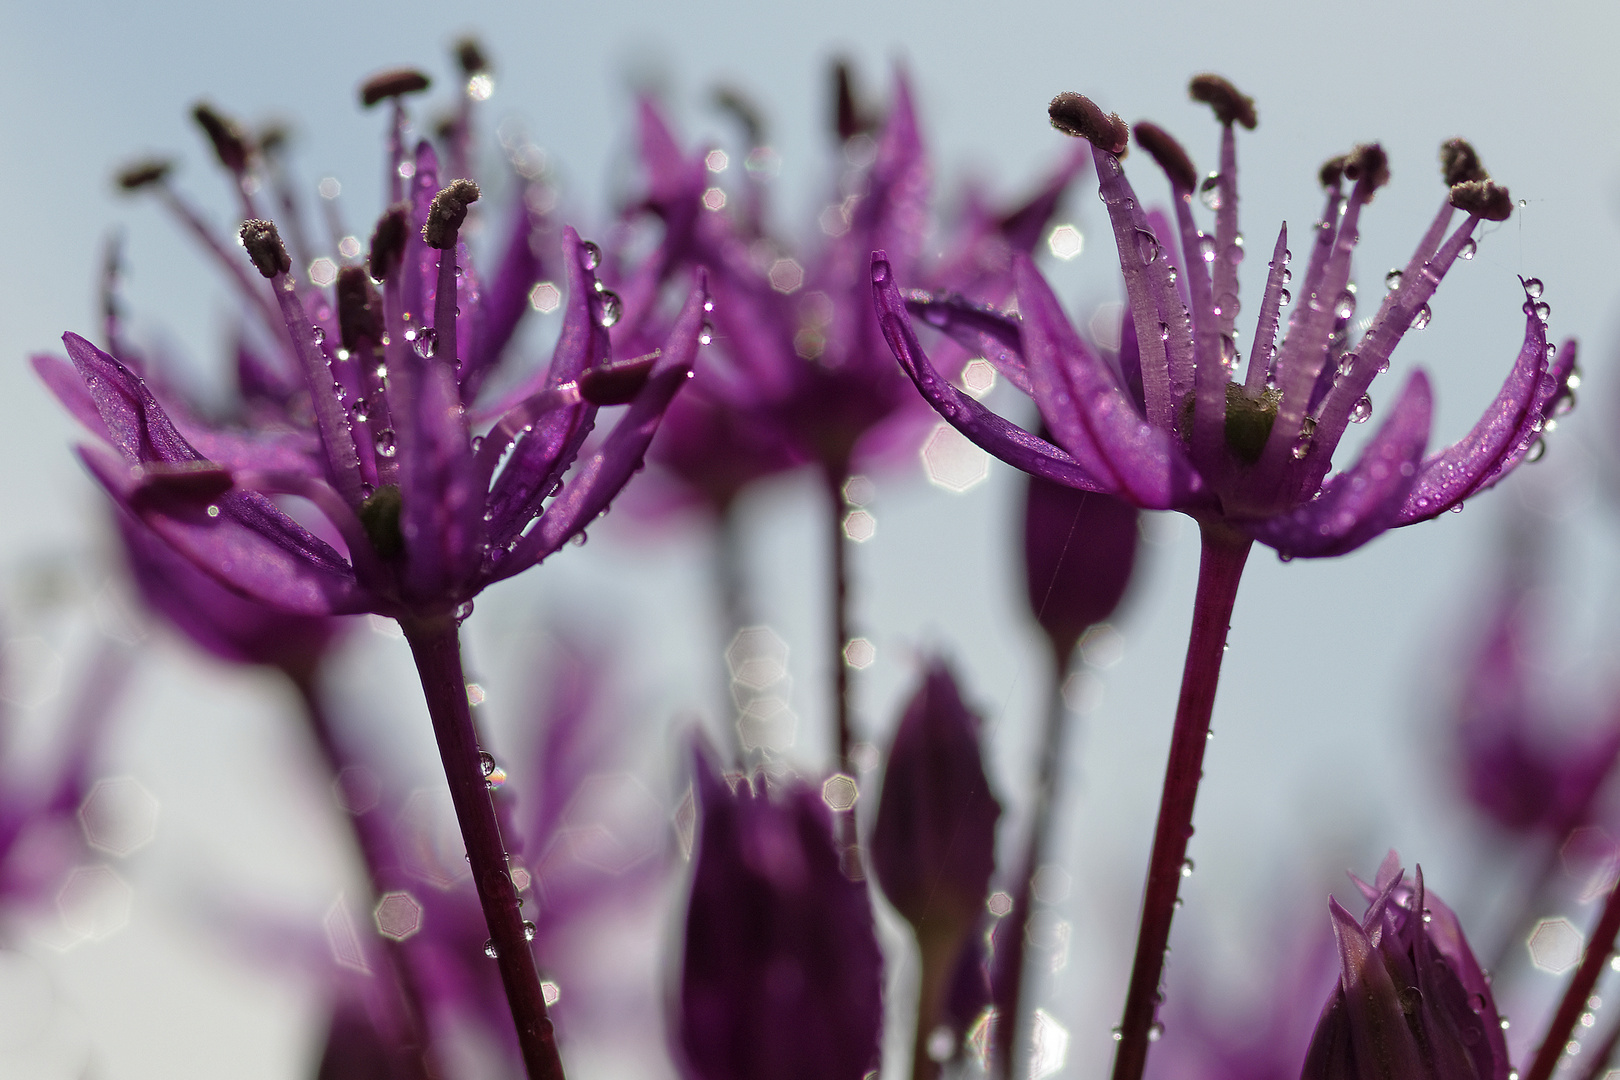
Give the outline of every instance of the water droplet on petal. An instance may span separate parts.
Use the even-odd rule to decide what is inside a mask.
[[[596,270],[601,263],[602,253],[600,248],[596,243],[589,241],[584,241],[581,246],[581,254],[583,266],[587,270]]]
[[[1180,873],[1183,878],[1191,877],[1195,869],[1195,864],[1191,858],[1184,859],[1180,869]]]
[[[1461,513],[1464,507],[1464,503],[1460,502],[1450,508],[1450,512],[1455,513]]]
[[[1356,307],[1356,294],[1351,290],[1347,289],[1339,295],[1334,307],[1334,316],[1339,319],[1348,319],[1354,314]]]
[[[1148,1038],[1150,1042],[1157,1042],[1162,1038],[1165,1030],[1162,1022],[1155,1021],[1148,1030]]]
[[[497,767],[496,761],[492,755],[487,752],[479,751],[479,762],[480,770],[483,776],[488,777],[494,772]]]
[[[1538,299],[1542,296],[1544,289],[1544,284],[1539,278],[1532,278],[1524,281],[1523,286],[1527,296],[1533,300]]]
[[[1459,258],[1466,261],[1473,259],[1477,251],[1477,242],[1470,238],[1459,251]]]
[[[605,290],[598,294],[597,301],[598,307],[597,316],[599,324],[605,328],[611,327],[617,323],[622,315],[623,307],[622,301],[616,293]]]
[[[1533,312],[1542,323],[1547,323],[1550,317],[1550,305],[1544,301],[1539,301],[1533,305]]]
[[[1119,1042],[1123,1040],[1123,1031],[1121,1026],[1115,1026],[1111,1032],[1113,1040]]]
[[[700,329],[698,336],[699,343],[706,346],[712,342],[714,335],[714,329],[711,323],[705,320]]]
[[[494,959],[498,958],[498,950],[492,938],[488,939],[484,946],[484,954],[489,958]]]
[[[1395,291],[1400,287],[1403,276],[1401,269],[1392,269],[1385,275],[1385,283],[1388,290]]]
[[[1160,323],[1160,337],[1161,341],[1167,341],[1170,335],[1170,329],[1166,323]]]
[[[1206,263],[1212,263],[1216,255],[1216,245],[1214,239],[1206,234],[1201,234],[1198,241],[1199,252]]]
[[[1145,230],[1138,229],[1136,233],[1137,252],[1144,265],[1151,264],[1159,258],[1161,250],[1156,238],[1152,233]]]
[[[396,435],[392,429],[384,428],[375,433],[374,442],[376,453],[383,458],[393,458],[397,452]]]
[[[311,337],[313,342],[317,347],[323,345],[325,340],[325,331],[320,325],[312,325]]]
[[[1284,288],[1279,290],[1279,306],[1286,306],[1290,304],[1292,299],[1291,293],[1288,289]]]
[[[424,328],[418,332],[413,343],[414,350],[418,356],[424,359],[430,359],[435,356],[438,343],[438,333],[433,327]]]
[[[1537,438],[1526,453],[1525,461],[1529,463],[1533,463],[1540,460],[1544,457],[1546,450],[1546,445],[1545,440],[1541,438]]]
[[[1349,415],[1350,423],[1360,424],[1365,423],[1371,418],[1373,407],[1369,396],[1364,394],[1354,404]]]
[[[1221,199],[1219,187],[1219,175],[1211,172],[1201,183],[1199,189],[1199,197],[1201,202],[1211,210],[1218,210],[1221,206]]]
[[[535,924],[530,921],[523,921],[523,932],[526,941],[534,941],[537,931]]]
[[[473,601],[469,600],[463,602],[455,609],[454,616],[457,620],[464,620],[471,615],[474,609],[474,605]]]
[[[1414,315],[1410,324],[1410,328],[1414,330],[1421,330],[1426,328],[1432,317],[1432,312],[1430,306],[1425,303],[1418,310]]]

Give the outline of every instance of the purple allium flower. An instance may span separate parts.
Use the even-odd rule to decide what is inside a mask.
[[[1306,1080],[1508,1080],[1510,1066],[1500,1020],[1487,979],[1468,946],[1455,914],[1432,894],[1426,894],[1420,867],[1410,886],[1393,851],[1384,860],[1373,886],[1356,879],[1369,904],[1361,923],[1333,899],[1329,903],[1340,956],[1341,977],[1316,1029],[1301,1075]]]
[[[694,788],[701,817],[685,931],[677,1026],[683,1075],[704,1080],[858,1080],[878,1065],[882,1016],[882,964],[867,886],[844,876],[831,817],[818,792],[796,780],[772,794],[765,779],[739,779],[733,792],[700,747],[694,754]]]
[[[951,670],[938,658],[928,662],[921,685],[906,706],[889,752],[879,804],[870,839],[871,868],[887,899],[912,927],[922,958],[912,1076],[934,1076],[939,1069],[928,1050],[935,1029],[950,1018],[954,984],[966,947],[982,921],[994,864],[995,828],[1001,812],[983,768],[978,718],[964,703]]]
[[[646,206],[662,220],[665,232],[657,253],[623,284],[627,322],[638,325],[647,317],[664,277],[686,266],[705,266],[715,295],[715,362],[699,369],[698,382],[718,410],[755,419],[694,431],[653,453],[694,489],[706,493],[716,484],[709,472],[728,478],[722,491],[735,487],[736,449],[755,448],[758,473],[815,461],[830,475],[845,477],[856,459],[871,460],[916,443],[904,437],[923,417],[903,379],[895,372],[867,296],[865,262],[873,248],[892,250],[896,271],[905,282],[997,302],[1007,295],[1012,255],[1031,250],[1082,160],[1074,155],[1029,202],[998,215],[976,197],[951,227],[944,257],[935,262],[922,251],[929,222],[930,173],[908,82],[896,76],[891,107],[874,139],[864,122],[839,126],[842,175],[836,197],[817,218],[821,247],[796,251],[763,231],[761,165],[773,159],[769,147],[755,145],[750,153],[747,197],[727,198],[705,165],[712,154],[684,155],[651,103],[642,107],[642,158],[650,180]],[[851,102],[846,79],[840,79],[841,101]]]
[[[1139,542],[1139,512],[1133,504],[1112,496],[1068,487],[1031,473],[1028,479],[1025,506],[1024,553],[1027,596],[1031,611],[1051,644],[1058,667],[1063,668],[1079,639],[1089,627],[1108,619],[1120,602],[1131,579]]]
[[[1090,141],[1122,267],[1134,340],[1117,369],[1088,347],[1070,325],[1051,289],[1026,255],[1013,258],[1020,320],[923,295],[911,305],[931,323],[995,361],[1007,378],[1033,397],[1055,438],[1051,443],[1012,425],[952,386],[924,354],[906,311],[903,264],[875,252],[872,267],[878,312],[893,351],[931,405],[981,447],[1015,466],[1070,487],[1116,494],[1144,508],[1173,509],[1276,548],[1283,557],[1336,555],[1352,550],[1387,529],[1431,518],[1499,480],[1530,453],[1549,417],[1563,406],[1575,358],[1570,344],[1556,354],[1548,343],[1540,281],[1525,281],[1526,334],[1517,361],[1487,414],[1461,442],[1425,457],[1432,408],[1427,377],[1415,371],[1353,467],[1328,479],[1333,453],[1348,425],[1371,416],[1368,388],[1407,331],[1427,325],[1430,297],[1455,260],[1472,255],[1478,223],[1503,220],[1513,207],[1506,189],[1491,183],[1466,143],[1455,139],[1442,150],[1448,198],[1359,341],[1347,339],[1355,297],[1348,284],[1362,210],[1389,177],[1385,154],[1376,144],[1359,147],[1322,169],[1327,199],[1306,272],[1293,286],[1302,299],[1280,344],[1276,340],[1290,276],[1286,226],[1274,246],[1246,375],[1239,377],[1237,262],[1243,254],[1238,226],[1234,123],[1254,127],[1253,103],[1215,75],[1192,80],[1193,97],[1211,103],[1223,128],[1214,234],[1199,231],[1191,214],[1198,175],[1182,147],[1155,125],[1138,124],[1136,140],[1164,168],[1173,189],[1176,228],[1154,227],[1119,162],[1130,135],[1124,123],[1079,94],[1061,94],[1050,106],[1054,127]],[[1460,207],[1466,219],[1447,237],[1445,232]]]
[[[1612,717],[1594,732],[1580,736],[1559,736],[1556,714],[1546,695],[1531,684],[1527,663],[1541,637],[1541,613],[1537,603],[1541,546],[1531,534],[1510,537],[1505,567],[1498,573],[1496,591],[1487,617],[1477,623],[1484,631],[1462,681],[1454,718],[1464,784],[1468,798],[1500,827],[1513,832],[1545,831],[1555,842],[1591,819],[1597,797],[1620,756],[1620,716]]]
[[[369,267],[343,265],[331,289],[300,287],[278,228],[260,216],[244,181],[242,243],[264,283],[239,273],[245,293],[280,333],[264,381],[298,385],[318,441],[304,453],[280,430],[227,431],[177,418],[129,366],[73,333],[64,338],[82,388],[51,357],[35,360],[43,376],[73,412],[116,450],[86,448],[82,457],[119,504],[189,559],[233,590],[287,611],[314,615],[363,611],[418,618],[447,618],[487,585],[531,566],[586,529],[638,467],[664,409],[691,369],[708,299],[700,283],[656,352],[615,363],[608,331],[620,302],[596,281],[597,249],[565,230],[562,261],[569,294],[563,329],[549,367],[529,378],[503,407],[486,415],[475,406],[478,389],[508,342],[536,270],[526,225],[486,289],[474,271],[457,233],[479,188],[465,179],[440,186],[438,156],[426,141],[408,159],[400,147],[398,109],[390,176],[411,175],[410,189],[382,218],[372,239]],[[278,509],[268,495],[297,495],[314,503],[347,548],[347,556]],[[570,474],[600,406],[629,404],[618,424]],[[220,154],[240,179],[252,169],[253,156]],[[472,434],[486,420],[494,421],[485,435]]]

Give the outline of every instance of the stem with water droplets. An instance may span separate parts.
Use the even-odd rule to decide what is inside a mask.
[[[480,760],[480,751],[467,697],[456,621],[445,618],[400,620],[416,663],[481,907],[490,933],[490,942],[517,1030],[518,1040],[529,1080],[563,1080],[564,1075],[524,923],[488,784]]]
[[[1549,1080],[1569,1041],[1580,1014],[1587,1010],[1587,1002],[1604,967],[1608,963],[1620,933],[1620,886],[1611,890],[1597,925],[1588,941],[1583,958],[1548,1028],[1547,1033],[1526,1075],[1526,1080]]]
[[[1252,542],[1217,525],[1201,525],[1201,558],[1191,631],[1143,900],[1141,923],[1114,1063],[1113,1080],[1141,1080],[1156,1021],[1160,983],[1175,905],[1185,863],[1194,807],[1218,681],[1237,589]]]

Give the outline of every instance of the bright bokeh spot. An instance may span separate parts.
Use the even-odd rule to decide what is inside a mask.
[[[740,742],[743,748],[749,750],[762,749],[775,753],[782,753],[791,748],[796,740],[797,717],[786,701],[779,697],[769,695],[753,698],[742,707],[737,724]]]
[[[56,896],[56,904],[64,926],[70,936],[70,944],[82,941],[98,941],[109,937],[125,927],[129,922],[133,900],[133,889],[111,868],[103,865],[77,867],[68,876]]]
[[[466,88],[466,92],[469,98],[475,101],[486,101],[493,95],[494,85],[492,77],[487,72],[480,72],[469,79]]]
[[[328,200],[336,199],[341,192],[341,183],[334,177],[327,176],[318,183],[318,191],[321,196]]]
[[[857,474],[852,476],[845,482],[842,491],[845,502],[853,507],[865,506],[876,498],[876,485],[866,476]]]
[[[723,172],[729,166],[729,158],[725,151],[718,149],[710,151],[705,157],[705,164],[708,170],[715,173]]]
[[[859,670],[869,667],[875,661],[875,648],[869,640],[864,638],[854,638],[847,643],[843,653],[845,662],[849,667]]]
[[[1080,638],[1079,645],[1084,662],[1093,667],[1103,669],[1114,667],[1123,657],[1124,637],[1108,623],[1101,623],[1087,629],[1084,635]]]
[[[323,926],[332,958],[338,965],[363,974],[369,974],[371,969],[365,955],[365,951],[350,914],[345,898],[340,894],[328,910],[323,920]]]
[[[1094,343],[1110,351],[1116,351],[1120,348],[1124,310],[1123,303],[1116,301],[1109,301],[1097,306],[1086,325]]]
[[[374,911],[374,919],[379,933],[392,940],[403,941],[418,933],[422,927],[423,911],[422,905],[407,891],[393,891],[385,894],[379,901]]]
[[[357,236],[349,235],[344,237],[339,241],[338,248],[340,255],[347,259],[357,258],[360,254],[362,249],[361,243]]]
[[[987,901],[987,909],[990,914],[998,918],[1005,916],[1012,910],[1013,901],[1010,895],[1004,891],[999,890],[991,894]]]
[[[1083,235],[1074,225],[1066,223],[1055,226],[1048,239],[1048,247],[1053,256],[1062,260],[1071,260],[1081,254],[1083,247]]]
[[[723,208],[727,201],[725,192],[720,187],[710,187],[703,193],[702,202],[706,209],[713,211],[717,211]]]
[[[726,659],[733,681],[745,688],[759,690],[770,686],[783,678],[787,673],[788,644],[768,626],[751,626],[739,631],[726,651]]]
[[[544,1002],[547,1007],[555,1006],[560,999],[560,988],[556,982],[548,980],[542,980],[541,987]]]
[[[931,483],[952,492],[963,493],[983,482],[989,475],[989,456],[943,420],[934,429],[925,442],[920,452],[926,474]]]
[[[786,294],[791,294],[802,286],[804,279],[804,271],[801,265],[791,258],[780,258],[771,265],[768,276],[773,288],[777,291]]]
[[[1584,945],[1584,939],[1581,933],[1564,918],[1550,918],[1539,921],[1526,941],[1534,966],[1540,970],[1553,974],[1562,974],[1575,966],[1580,960]]]
[[[559,290],[551,281],[541,281],[532,287],[529,294],[529,302],[532,308],[538,312],[548,314],[555,311],[560,306],[561,294]]]
[[[869,511],[862,509],[857,509],[850,512],[844,517],[843,528],[844,535],[853,542],[863,543],[871,539],[875,535],[876,525],[876,519]]]
[[[966,364],[961,375],[961,380],[964,390],[976,399],[983,398],[994,388],[997,376],[994,366],[985,358],[974,358]]]
[[[1065,1065],[1070,1038],[1069,1031],[1042,1008],[1034,1011],[1032,1027],[1029,1080],[1042,1080],[1061,1071]]]
[[[1101,703],[1103,692],[1103,683],[1093,672],[1082,670],[1073,673],[1064,682],[1061,693],[1066,707],[1071,711],[1079,715],[1086,715],[1094,711]]]
[[[858,787],[854,778],[840,772],[828,778],[822,786],[822,797],[825,804],[835,812],[849,811],[854,806],[859,796]]]
[[[125,857],[151,842],[155,835],[159,806],[159,800],[131,777],[118,777],[97,781],[80,805],[78,816],[86,841],[91,847],[117,857]]]

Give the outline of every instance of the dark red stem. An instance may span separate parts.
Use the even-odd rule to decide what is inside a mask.
[[[536,966],[526,935],[518,895],[511,877],[495,809],[480,761],[480,752],[467,697],[456,623],[450,620],[400,620],[415,659],[479,900],[484,914],[529,1080],[565,1080],[552,1025],[547,1014]]]
[[[1614,949],[1616,939],[1620,934],[1620,887],[1610,891],[1597,925],[1588,941],[1583,958],[1548,1028],[1547,1033],[1526,1075],[1526,1080],[1549,1080],[1568,1043],[1580,1015],[1587,1010],[1587,1002]]]
[[[1119,1034],[1120,1044],[1114,1064],[1113,1080],[1141,1080],[1159,1002],[1159,988],[1178,890],[1181,882],[1214,701],[1235,597],[1252,542],[1216,526],[1202,525],[1201,530],[1201,560],[1189,643],[1145,889],[1139,935]]]

